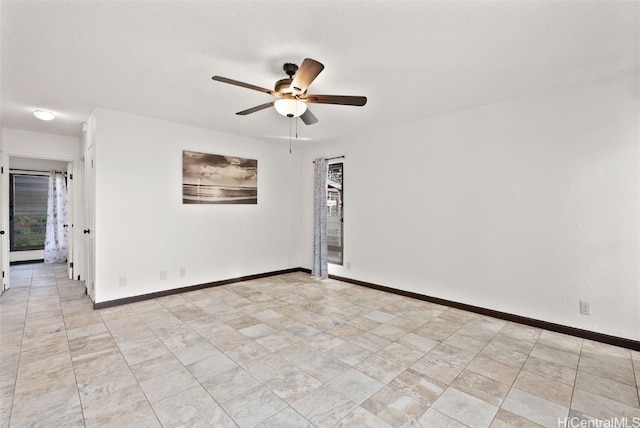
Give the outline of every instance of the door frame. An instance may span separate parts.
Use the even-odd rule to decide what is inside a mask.
[[[85,276],[85,287],[88,295],[93,302],[95,302],[95,233],[94,229],[95,225],[95,149],[92,143],[84,153],[84,209],[83,248],[83,264]]]
[[[328,194],[329,180],[329,172],[330,166],[338,164],[342,165],[342,174],[339,192],[339,210],[340,214],[339,218],[340,242],[340,261],[334,259],[333,261],[329,260],[327,263],[339,266],[344,266],[344,163],[345,165],[344,158],[338,158],[334,160],[329,160],[327,167],[327,192]]]
[[[0,236],[0,272],[1,270],[0,296],[9,286],[9,229],[9,200],[8,195],[9,185],[9,181],[8,177],[9,173],[8,157],[5,156],[6,152],[0,150],[0,166],[1,170],[0,177],[0,229],[3,233]]]
[[[5,197],[1,200],[0,207],[0,216],[2,220],[3,230],[7,230],[2,236],[0,248],[1,253],[2,271],[5,272],[5,276],[2,280],[2,287],[3,291],[10,288],[10,277],[9,272],[10,264],[9,235],[8,231],[9,223],[9,200],[7,196],[9,191],[9,187],[10,161],[11,157],[18,157],[32,159],[52,160],[63,162],[67,162],[68,170],[74,175],[68,179],[67,186],[72,188],[71,192],[67,191],[69,196],[74,199],[71,202],[74,212],[71,213],[72,223],[69,223],[69,229],[68,238],[71,243],[70,248],[75,248],[68,263],[72,263],[78,250],[82,250],[82,242],[77,236],[77,231],[81,229],[79,222],[82,221],[78,213],[78,205],[77,201],[80,187],[77,172],[79,160],[66,157],[62,157],[43,155],[38,155],[31,153],[1,151],[0,154],[0,163],[2,167],[2,172],[0,175],[0,184],[2,192]],[[83,267],[74,263],[73,271],[73,275],[78,276]]]

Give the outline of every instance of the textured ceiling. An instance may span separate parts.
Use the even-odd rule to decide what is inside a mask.
[[[281,65],[311,57],[325,64],[325,69],[311,85],[309,93],[365,95],[369,101],[365,107],[310,105],[319,122],[310,126],[298,123],[299,137],[304,141],[320,141],[478,106],[504,99],[575,84],[639,68],[640,2],[580,1],[274,1],[1,1],[1,126],[72,136],[80,136],[81,124],[97,106],[270,141],[287,141],[291,122],[270,109],[239,117],[234,113],[274,99],[266,94],[210,80],[212,75],[220,75],[268,88],[285,76]],[[54,122],[41,122],[30,114],[35,108],[50,109],[59,115]]]

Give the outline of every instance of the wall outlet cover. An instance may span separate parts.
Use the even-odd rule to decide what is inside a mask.
[[[579,309],[581,314],[586,315],[590,315],[591,313],[590,302],[584,301],[580,301]]]

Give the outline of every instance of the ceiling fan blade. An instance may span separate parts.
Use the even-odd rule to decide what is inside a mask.
[[[310,103],[329,104],[346,105],[359,106],[363,106],[367,103],[367,98],[363,96],[354,96],[332,95],[326,95],[310,94],[305,97],[304,101]]]
[[[212,79],[218,81],[250,89],[270,94],[271,95],[278,96],[277,93],[269,89],[257,86],[239,81],[227,78],[220,76],[213,76]]]
[[[307,108],[307,110],[300,117],[300,118],[306,125],[310,125],[314,124],[318,122],[318,120],[312,112]]]
[[[323,64],[310,58],[305,58],[296,73],[293,80],[291,87],[296,93],[304,93],[312,82],[320,73],[324,68]]]
[[[275,102],[273,101],[268,103],[267,103],[248,109],[235,113],[238,115],[246,115],[265,109],[273,106]]]

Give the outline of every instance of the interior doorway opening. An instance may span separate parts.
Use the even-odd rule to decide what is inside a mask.
[[[73,184],[74,160],[52,159],[31,157],[2,153],[3,173],[0,177],[3,196],[1,200],[3,239],[1,251],[2,271],[4,275],[2,283],[2,291],[11,287],[9,265],[41,263],[45,260],[43,238],[46,234],[46,223],[48,216],[49,177],[53,171],[66,176],[65,183],[66,191],[62,192],[66,198],[66,221],[58,225],[66,231],[66,249],[60,250],[66,253],[66,262],[69,278],[74,278],[73,221]],[[64,260],[64,253],[59,257]],[[46,182],[46,192],[44,188]],[[44,206],[43,201],[47,202]]]
[[[9,260],[10,264],[41,262],[44,261],[44,242],[46,230],[47,214],[47,205],[50,171],[57,171],[67,173],[69,162],[45,159],[9,156],[9,227],[10,231],[9,236]]]

